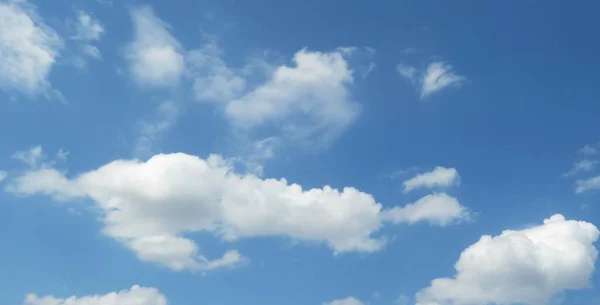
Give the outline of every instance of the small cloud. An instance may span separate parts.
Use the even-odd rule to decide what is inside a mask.
[[[444,193],[435,193],[423,197],[415,202],[402,207],[395,207],[386,211],[383,218],[396,224],[403,223],[414,224],[420,222],[428,222],[434,225],[445,226],[463,221],[467,221],[471,219],[471,214],[467,208],[460,204],[457,199]]]
[[[339,299],[328,302],[323,303],[323,305],[364,305],[364,303],[354,297],[351,296],[343,299]]]
[[[441,61],[430,63],[425,71],[420,71],[415,67],[401,63],[396,68],[398,73],[418,88],[421,99],[423,99],[435,93],[447,88],[454,87],[458,87],[464,84],[467,80],[467,78],[454,72],[453,67]]]
[[[453,72],[453,67],[443,62],[434,62],[430,63],[422,80],[421,97],[424,98],[445,88],[452,87],[456,87],[462,85],[466,80],[466,78]]]
[[[587,145],[585,146],[579,150],[579,153],[585,155],[594,155],[598,154],[598,149],[594,146],[599,146],[597,145]]]
[[[44,157],[43,151],[42,147],[38,145],[38,146],[33,147],[28,150],[24,151],[18,151],[13,154],[12,158],[19,161],[23,162],[31,168],[39,168]]]
[[[576,194],[580,194],[589,191],[596,190],[600,190],[600,176],[596,176],[587,179],[579,180],[575,183],[575,192]]]
[[[423,173],[403,182],[404,188],[405,193],[421,188],[426,188],[430,189],[437,188],[446,188],[451,186],[460,184],[460,177],[457,170],[454,168],[449,168],[438,166],[430,172]]]
[[[147,157],[155,153],[156,145],[156,141],[167,131],[174,125],[179,114],[179,108],[175,102],[171,101],[165,101],[158,106],[154,119],[139,122],[137,126],[139,134],[135,142],[134,153],[136,156]]]
[[[565,177],[569,177],[581,172],[587,172],[591,171],[597,167],[597,166],[600,162],[596,160],[590,160],[586,159],[578,162],[574,164],[573,168],[568,172],[564,174]]]
[[[1,183],[4,179],[5,180],[8,175],[9,174],[5,171],[0,171],[0,181]]]

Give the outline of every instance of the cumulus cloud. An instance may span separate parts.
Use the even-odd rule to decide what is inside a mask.
[[[407,223],[411,224],[424,221],[437,225],[444,226],[461,221],[470,219],[470,213],[467,208],[461,205],[457,199],[444,193],[436,193],[427,195],[414,202],[403,207],[395,207],[385,212],[384,218],[395,223]]]
[[[418,87],[422,99],[442,90],[451,87],[458,87],[464,84],[467,80],[467,78],[456,73],[451,65],[441,61],[436,62],[431,62],[425,70],[426,71],[420,71],[415,67],[401,63],[396,68],[398,73],[403,77]]]
[[[275,129],[275,134],[268,135],[294,140],[302,140],[318,134],[326,143],[354,122],[360,111],[360,105],[351,99],[350,88],[354,80],[347,58],[355,55],[347,47],[330,52],[319,52],[302,49],[293,56],[292,65],[273,65],[262,59],[256,60],[239,69],[232,68],[223,60],[223,51],[211,42],[198,49],[188,52],[187,58],[193,78],[195,95],[198,100],[214,102],[221,106],[226,117],[236,128],[251,130],[266,126]],[[247,71],[262,71],[267,76],[256,77]]]
[[[62,200],[90,197],[104,213],[104,233],[120,241],[136,253],[140,259],[165,265],[175,270],[205,270],[238,262],[241,256],[234,251],[215,262],[209,261],[199,254],[198,246],[191,240],[180,236],[186,232],[208,231],[230,241],[242,238],[261,236],[286,236],[295,240],[325,243],[336,252],[360,251],[367,252],[379,251],[385,244],[384,239],[373,236],[381,226],[381,206],[370,195],[349,187],[340,191],[326,186],[322,188],[306,190],[296,184],[290,184],[284,179],[261,179],[253,175],[240,175],[235,173],[231,164],[220,156],[214,155],[204,159],[180,153],[167,155],[157,155],[145,162],[133,160],[118,160],[71,179],[56,169],[31,170],[16,178],[6,187],[9,192],[24,194],[46,194]]]
[[[593,177],[576,181],[575,186],[575,193],[580,194],[589,191],[596,190],[600,190],[600,176],[595,176]]]
[[[66,298],[57,298],[53,296],[48,296],[40,297],[34,294],[27,295],[22,305],[167,305],[167,298],[155,288],[134,286],[131,289],[118,292],[113,292],[103,295],[96,295],[79,297],[73,296]]]
[[[351,296],[343,299],[334,300],[329,302],[322,303],[324,304],[322,305],[364,305],[364,303],[354,297]]]
[[[63,45],[63,41],[53,29],[47,26],[35,12],[35,8],[24,1],[12,1],[8,2],[0,2],[0,57],[3,61],[0,65],[0,88],[8,90],[16,90],[31,96],[41,94],[47,96],[60,94],[52,89],[48,77]]]
[[[432,171],[420,174],[414,177],[403,182],[404,188],[405,193],[421,188],[433,189],[434,188],[445,188],[456,185],[460,184],[460,177],[457,170],[454,168],[449,168],[437,166]]]
[[[452,278],[439,278],[432,281],[430,286],[418,292],[416,298],[418,304],[461,305],[510,304],[547,305],[553,296],[566,290],[589,288],[589,281],[593,272],[598,253],[593,244],[597,240],[600,233],[593,224],[581,221],[567,220],[561,215],[557,214],[545,220],[541,225],[522,230],[507,230],[497,236],[483,235],[480,240],[463,251],[455,265],[456,275]]]
[[[171,34],[168,25],[156,16],[151,8],[147,6],[142,6],[131,9],[130,13],[134,28],[134,39],[126,48],[125,53],[125,57],[129,62],[129,71],[134,80],[141,86],[150,87],[166,87],[174,85],[178,83],[184,71],[185,65],[183,50],[180,44]]]
[[[408,223],[423,221],[444,225],[464,210],[455,199],[441,195],[406,206],[404,210],[393,208],[386,211],[371,195],[348,186],[340,190],[325,186],[321,188],[305,189],[284,179],[264,179],[252,174],[240,174],[235,171],[234,162],[217,155],[212,155],[205,159],[182,153],[156,155],[144,162],[137,160],[116,160],[93,170],[68,178],[64,171],[48,167],[32,168],[11,179],[5,189],[11,193],[23,195],[43,194],[64,201],[90,198],[102,212],[103,232],[132,250],[141,260],[160,264],[175,270],[205,271],[217,268],[234,266],[245,261],[243,256],[233,249],[217,259],[210,260],[200,254],[198,245],[183,234],[194,232],[209,232],[227,241],[256,237],[281,236],[298,241],[325,244],[335,253],[356,252],[373,252],[384,249],[386,238],[377,234],[385,222]],[[444,209],[445,213],[429,209]]]

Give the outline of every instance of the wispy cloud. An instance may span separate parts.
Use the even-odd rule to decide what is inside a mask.
[[[397,72],[404,78],[411,82],[415,86],[417,87],[420,93],[420,97],[423,99],[435,93],[447,88],[455,87],[459,87],[467,82],[467,78],[455,72],[452,66],[442,61],[430,63],[424,71],[420,71],[416,67],[402,63],[398,64],[396,68]]]
[[[576,181],[575,186],[575,193],[580,194],[589,191],[596,190],[600,190],[600,176],[597,176],[593,177]]]

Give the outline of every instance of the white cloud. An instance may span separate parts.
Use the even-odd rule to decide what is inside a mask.
[[[470,219],[470,213],[467,208],[461,205],[457,199],[444,193],[437,193],[426,195],[415,202],[402,207],[395,207],[385,212],[384,217],[385,219],[394,223],[407,223],[411,224],[424,221],[437,225],[444,226],[461,221]]]
[[[330,139],[354,122],[360,111],[360,105],[352,100],[348,87],[353,83],[352,73],[342,53],[338,51],[327,53],[302,50],[293,55],[295,66],[280,66],[276,68],[268,80],[239,98],[231,101],[225,107],[225,114],[237,127],[251,128],[265,125],[272,123],[283,125],[283,130],[287,137],[294,139],[307,138],[318,133],[322,138]]]
[[[364,305],[364,303],[354,297],[351,296],[343,299],[334,300],[329,302],[322,303],[324,304],[322,305]]]
[[[443,62],[431,62],[428,67],[425,74],[422,79],[421,96],[423,98],[441,90],[448,87],[455,86],[460,86],[466,81],[466,77],[453,73],[453,67]]]
[[[57,93],[51,87],[48,77],[63,45],[62,40],[54,30],[43,23],[36,13],[34,8],[25,1],[13,1],[9,2],[0,2],[0,57],[2,61],[0,68],[0,88],[19,91],[28,95],[42,94],[50,98]]]
[[[135,143],[134,152],[136,156],[144,157],[151,156],[154,152],[154,145],[157,139],[175,124],[175,122],[179,114],[179,109],[175,102],[171,101],[165,101],[158,106],[156,113],[156,117],[152,120],[142,121],[138,124],[139,130],[139,134]]]
[[[293,58],[293,65],[276,65],[267,61],[266,57],[254,57],[241,68],[233,68],[224,61],[224,53],[212,40],[200,48],[187,52],[186,61],[188,67],[187,74],[193,81],[196,100],[214,103],[222,109],[226,118],[242,137],[253,137],[252,131],[262,132],[258,138],[277,138],[288,144],[317,147],[321,144],[327,144],[353,123],[360,113],[360,105],[351,99],[350,88],[354,81],[353,73],[346,58],[356,58],[357,51],[351,48],[340,48],[331,52],[315,52],[304,49],[297,52]],[[374,50],[368,49],[360,52],[372,57]],[[254,142],[255,140],[244,139],[245,142]]]
[[[26,164],[32,168],[37,168],[41,166],[41,161],[43,160],[44,156],[42,147],[38,145],[38,146],[33,147],[26,151],[19,151],[13,154],[12,158],[20,161]]]
[[[580,180],[576,181],[576,184],[575,193],[580,194],[588,191],[595,190],[600,190],[600,176],[596,176],[584,180]]]
[[[396,68],[398,73],[402,76],[408,80],[412,82],[416,82],[418,81],[418,77],[419,71],[414,67],[408,65],[402,64],[398,64]]]
[[[460,184],[460,177],[457,170],[454,168],[448,168],[437,166],[432,171],[420,174],[410,179],[403,182],[404,188],[405,193],[421,188],[426,188],[430,189],[437,188],[445,188],[456,185]]]
[[[432,281],[431,285],[416,294],[417,304],[463,305],[510,304],[545,305],[550,301],[551,297],[566,290],[589,288],[589,279],[593,272],[598,253],[593,244],[598,238],[600,232],[593,224],[581,221],[566,220],[563,216],[557,214],[548,219],[541,225],[522,230],[507,230],[498,236],[483,235],[480,240],[463,251],[455,265],[456,273],[455,278],[439,278]]]
[[[594,170],[600,162],[595,160],[590,160],[586,159],[578,162],[574,164],[573,168],[568,172],[563,175],[566,176],[572,176],[578,173],[583,172],[588,172]]]
[[[73,296],[64,299],[51,296],[39,297],[34,294],[27,295],[22,305],[167,305],[167,298],[155,288],[133,286],[131,289],[118,292],[113,292],[103,295],[96,295],[79,297]]]
[[[588,145],[586,145],[586,146],[579,150],[580,155],[581,154],[588,155],[593,155],[598,154],[598,150],[594,146]]]
[[[193,89],[196,99],[201,101],[226,103],[240,96],[244,91],[246,87],[246,79],[239,73],[228,67],[222,58],[224,52],[213,42],[206,44],[201,48],[187,52],[186,59],[193,78]]]
[[[174,85],[178,83],[184,71],[185,65],[182,47],[178,41],[170,34],[168,25],[158,18],[150,7],[144,6],[132,9],[130,13],[134,27],[134,41],[129,44],[126,48],[125,57],[129,62],[129,67],[130,73],[134,80],[141,86],[158,87],[166,87]]]
[[[382,225],[382,208],[372,196],[350,187],[338,190],[327,187],[304,190],[298,184],[290,184],[284,179],[262,179],[252,174],[240,175],[234,172],[232,164],[216,154],[205,160],[194,156],[179,153],[166,155],[157,155],[145,162],[133,160],[118,160],[70,179],[55,169],[32,170],[12,180],[7,186],[6,191],[25,195],[45,194],[61,200],[89,197],[94,201],[103,213],[104,233],[121,242],[136,253],[140,259],[165,265],[174,270],[192,270],[203,271],[218,267],[234,265],[242,260],[241,255],[234,251],[227,253],[220,259],[211,261],[199,254],[198,246],[190,239],[182,237],[183,233],[204,231],[211,232],[228,241],[244,238],[264,236],[284,236],[295,240],[327,244],[337,253],[353,251],[370,252],[381,250],[385,245],[385,239],[375,235]]]
[[[104,28],[97,18],[84,11],[80,10],[77,13],[76,34],[74,38],[79,40],[88,41],[94,41],[99,40],[104,33]]]
[[[454,72],[453,67],[446,63],[440,61],[438,62],[431,62],[425,71],[420,71],[414,67],[401,63],[396,68],[399,74],[419,88],[421,99],[425,98],[432,94],[447,88],[460,86],[466,82],[467,78]]]
[[[1,171],[0,169],[0,181],[1,183],[4,179],[5,180],[8,175],[9,174],[5,171]]]

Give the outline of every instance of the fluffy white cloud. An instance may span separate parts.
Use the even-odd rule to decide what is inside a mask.
[[[46,95],[57,94],[52,92],[48,77],[51,69],[56,60],[63,45],[62,40],[53,29],[44,24],[42,20],[37,15],[34,8],[23,1],[12,1],[10,2],[0,2],[0,57],[3,61],[0,65],[0,88],[19,91],[29,95],[42,94]]]
[[[429,304],[455,305],[514,304],[543,305],[548,303],[552,296],[565,290],[585,288],[589,286],[589,279],[593,272],[598,253],[593,244],[598,239],[600,232],[593,224],[581,221],[567,220],[561,215],[557,214],[545,220],[541,225],[522,230],[508,230],[497,236],[483,235],[480,240],[463,251],[455,265],[456,273],[455,278],[439,278],[432,281],[431,285],[416,294],[417,303],[422,305]]]
[[[330,302],[326,302],[322,304],[324,305],[363,305],[365,304],[361,301],[351,296],[343,299],[334,300]]]
[[[426,188],[430,189],[435,188],[446,188],[460,183],[460,177],[457,170],[454,168],[447,168],[439,166],[433,169],[432,171],[420,174],[410,179],[403,182],[404,188],[404,193],[409,192],[416,189],[422,188]]]
[[[228,252],[222,259],[211,261],[200,255],[198,247],[193,241],[181,235],[187,232],[208,231],[230,241],[240,238],[263,236],[285,236],[295,240],[325,243],[337,253],[352,251],[374,252],[385,246],[385,239],[373,236],[382,226],[382,208],[372,196],[350,187],[339,190],[328,187],[306,190],[296,184],[290,184],[284,179],[262,179],[254,175],[240,175],[235,173],[231,163],[219,156],[213,155],[205,160],[194,156],[179,153],[166,155],[157,155],[145,162],[133,160],[118,160],[72,178],[67,178],[62,172],[48,168],[29,171],[14,179],[7,187],[7,191],[22,194],[46,194],[60,200],[90,197],[103,212],[104,233],[118,240],[135,252],[140,259],[165,265],[175,270],[205,270],[239,263],[242,257],[236,252]]]
[[[293,115],[305,114],[310,123],[302,126],[310,127],[323,127],[327,126],[337,129],[344,128],[354,121],[360,109],[359,105],[351,100],[349,91],[347,86],[353,82],[352,74],[345,59],[340,52],[323,53],[301,50],[294,55],[295,67],[281,66],[276,69],[269,80],[240,98],[229,102],[225,109],[226,115],[238,125],[250,127],[257,126],[270,122],[281,122],[285,124],[290,119],[294,119]],[[298,127],[289,125],[290,132],[305,132]]]
[[[424,221],[437,225],[444,226],[470,218],[470,213],[467,208],[461,205],[457,199],[444,193],[437,193],[426,195],[415,202],[402,207],[395,207],[385,212],[384,218],[395,223],[407,223],[411,224]]]
[[[403,77],[419,88],[421,98],[425,98],[432,94],[449,87],[456,87],[460,86],[466,82],[467,78],[454,72],[452,66],[440,61],[441,62],[431,62],[425,71],[420,71],[416,68],[402,63],[396,67],[398,73]]]
[[[134,8],[130,12],[134,28],[134,40],[126,48],[125,57],[129,62],[129,67],[130,73],[135,81],[142,86],[149,86],[164,87],[174,85],[178,83],[184,71],[185,65],[183,50],[179,42],[170,34],[168,25],[158,18],[150,7],[143,6]]]
[[[600,190],[600,176],[597,176],[582,180],[580,180],[576,181],[575,188],[575,193],[580,194],[588,191],[595,190]]]
[[[82,297],[72,296],[64,299],[51,296],[39,297],[34,294],[27,295],[22,305],[167,305],[167,298],[156,289],[147,287],[133,286],[131,289],[118,292],[113,292],[103,295],[84,296]]]
[[[194,90],[196,98],[202,101],[218,102],[223,107],[225,115],[235,127],[246,129],[268,126],[276,128],[276,134],[269,135],[295,140],[302,139],[318,134],[325,142],[337,135],[354,121],[360,112],[360,105],[352,100],[350,90],[354,80],[351,70],[345,56],[354,56],[347,48],[329,52],[314,52],[302,49],[293,56],[293,65],[272,65],[261,59],[249,64],[242,69],[235,69],[228,66],[223,59],[223,52],[212,42],[199,49],[188,52],[187,58],[194,81]],[[258,77],[248,72],[256,70],[266,74]],[[265,81],[255,81],[266,77]]]

